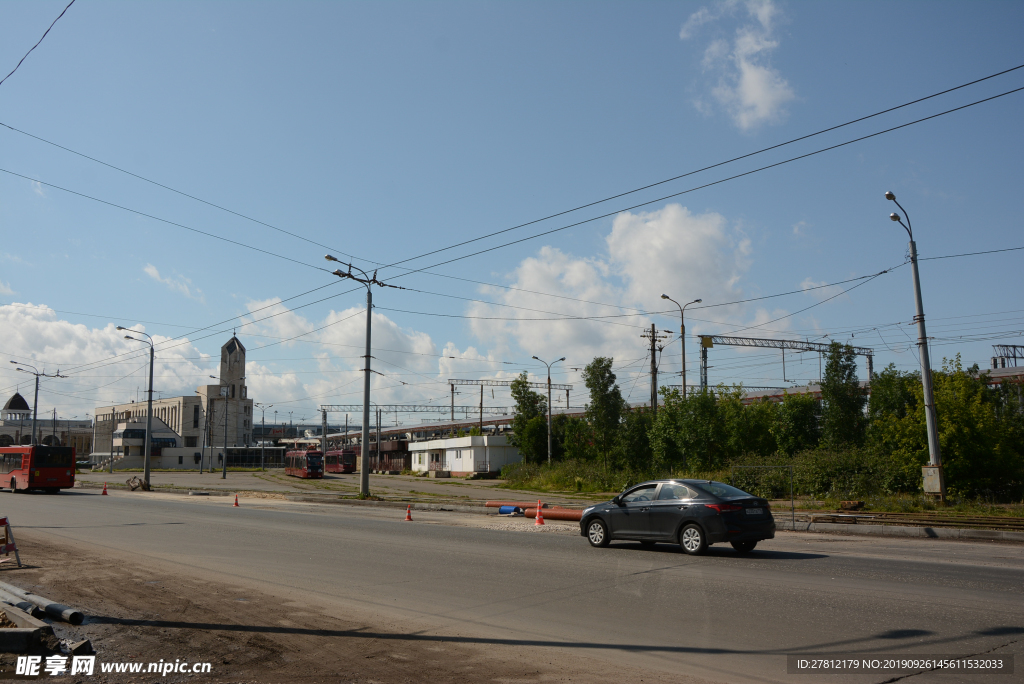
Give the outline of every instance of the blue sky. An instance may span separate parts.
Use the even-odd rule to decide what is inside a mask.
[[[364,294],[331,276],[323,254],[349,255],[366,270],[563,211],[763,148],[1023,64],[1024,6],[1013,2],[435,3],[113,3],[78,0],[0,91],[0,122],[263,222],[256,223],[139,180],[6,128],[0,128],[0,168],[50,185],[0,172],[0,353],[70,375],[45,384],[39,406],[79,417],[104,402],[128,400],[144,383],[144,361],[112,326],[138,324],[159,339],[156,388],[165,395],[190,394],[216,366],[209,359],[235,328],[249,350],[250,396],[311,419],[319,403],[359,402]],[[1022,70],[767,153],[403,265],[419,268],[604,214],[610,216],[419,273],[383,268],[380,277],[408,290],[375,290],[375,397],[383,402],[448,402],[446,380],[544,373],[532,356],[568,359],[554,380],[576,383],[573,406],[586,400],[577,369],[598,355],[615,356],[620,383],[635,401],[648,397],[643,326],[680,330],[659,294],[716,305],[874,274],[905,261],[906,235],[886,217],[895,207],[882,196],[891,189],[910,213],[922,257],[1024,246],[1020,226],[1023,92],[766,171],[623,212],[626,208],[1024,86]],[[687,310],[689,380],[697,382],[696,332],[844,341],[876,347],[875,367],[916,368],[910,269],[905,266],[840,295],[852,283],[756,302]],[[921,262],[924,301],[936,362],[960,352],[965,362],[987,365],[992,344],[1020,341],[1024,310],[1017,302],[1023,251]],[[817,358],[788,357],[785,382],[778,352],[714,349],[710,380],[776,386],[818,377]],[[41,2],[0,4],[0,70],[6,75],[67,3]],[[661,357],[662,380],[680,371],[676,338]],[[0,382],[6,393],[25,378],[4,365]],[[150,215],[146,217],[62,191],[55,185]],[[221,241],[150,217],[187,226],[262,250]],[[508,405],[500,390],[487,404]]]

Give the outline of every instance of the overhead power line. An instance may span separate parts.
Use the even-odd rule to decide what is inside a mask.
[[[1024,64],[1013,67],[924,97],[923,97],[833,126],[723,161],[623,192],[507,228],[431,251],[383,266],[384,268],[394,266],[423,257],[442,252],[498,235],[519,229],[629,195],[754,156],[879,116],[1003,75],[1024,68]]]
[[[0,124],[12,131],[18,133],[177,194],[298,239],[345,255],[353,259],[366,261],[382,267],[394,267],[403,263],[525,227],[674,181],[692,175],[779,148],[879,116],[1022,69],[1024,65],[1019,65],[920,98],[861,117],[723,161],[623,192],[478,237],[389,264],[350,254],[337,247],[332,247],[218,204],[127,170],[116,165],[72,149],[2,122]],[[449,275],[429,272],[425,269],[418,269],[411,272],[421,272],[426,274],[500,288],[578,301],[587,301],[550,293],[538,292]],[[629,309],[620,305],[586,302],[606,306]]]
[[[46,30],[37,42],[37,43],[32,46],[19,61],[15,67],[2,79],[0,79],[0,85],[2,85],[9,77],[15,73],[28,56],[32,52],[39,46],[59,19],[63,17],[66,12],[75,1],[76,0],[72,0],[57,17]]]
[[[602,219],[660,202],[731,181],[840,148],[972,107],[1024,90],[1024,86],[935,114],[833,145],[744,172],[634,205],[622,208],[596,216],[505,243],[433,264],[422,269],[413,270],[398,274],[394,278],[402,277],[508,247]]]

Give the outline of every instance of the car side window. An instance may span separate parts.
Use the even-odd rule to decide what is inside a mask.
[[[672,483],[663,483],[658,496],[658,500],[679,500],[692,498],[692,493],[684,485]]]
[[[621,501],[624,503],[641,502],[648,502],[653,500],[655,491],[656,485],[651,485],[649,486],[640,487],[631,491],[622,497]]]

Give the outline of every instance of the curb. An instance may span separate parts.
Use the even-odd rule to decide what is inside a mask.
[[[1024,532],[959,528],[895,526],[889,525],[873,525],[799,522],[794,525],[789,521],[776,521],[776,529],[789,531],[806,532],[834,533],[872,536],[953,539],[1024,542]]]

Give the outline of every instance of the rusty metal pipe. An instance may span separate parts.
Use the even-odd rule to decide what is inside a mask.
[[[544,508],[543,519],[548,520],[581,521],[582,517],[582,511],[578,510],[561,508]],[[525,518],[535,518],[537,511],[536,504],[531,508],[525,509],[524,514]]]

